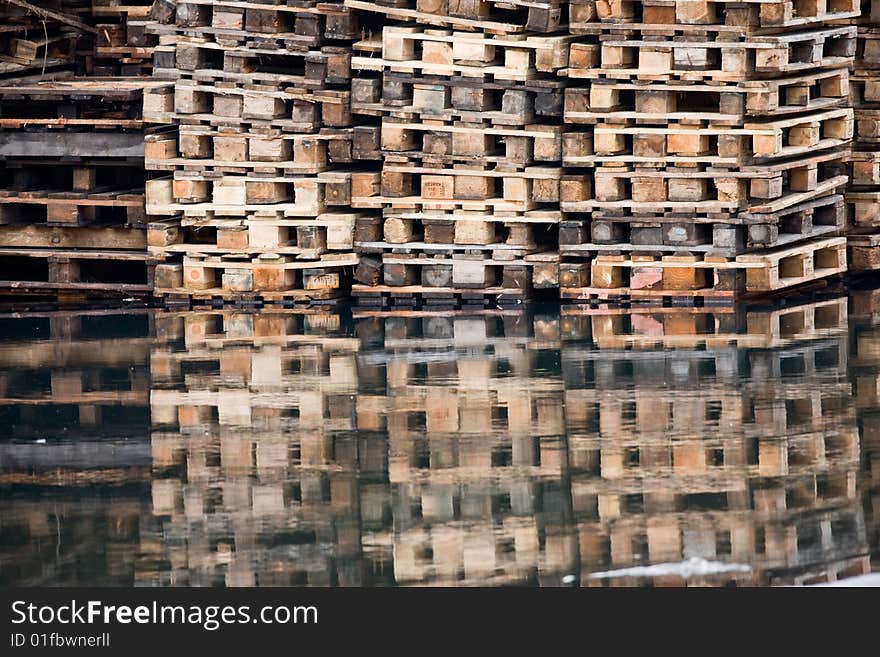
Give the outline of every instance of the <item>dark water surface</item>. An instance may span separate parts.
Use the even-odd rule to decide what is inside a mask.
[[[774,585],[832,581],[880,570],[880,291],[864,290],[809,299],[786,308],[760,307],[742,311],[658,308],[630,311],[562,308],[381,314],[359,311],[170,312],[162,310],[27,312],[0,318],[0,585],[228,585],[664,585]]]

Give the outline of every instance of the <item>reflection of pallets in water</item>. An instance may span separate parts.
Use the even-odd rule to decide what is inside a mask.
[[[561,73],[574,78],[633,79],[655,81],[687,80],[700,81],[735,82],[814,69],[847,66],[852,62],[856,47],[856,26],[834,26],[787,34],[748,37],[744,40],[732,41],[727,34],[715,39],[709,30],[701,30],[702,34],[674,36],[683,29],[681,25],[649,26],[601,35],[599,44],[571,44],[568,67]],[[666,31],[669,36],[657,36]]]
[[[375,286],[356,284],[352,286],[351,294],[358,306],[385,307],[412,307],[455,308],[518,305],[531,299],[531,291],[515,288],[494,287],[485,289],[424,287],[420,285],[398,286]]]
[[[633,0],[623,0],[619,2],[604,2],[593,0],[572,0],[569,10],[569,29],[574,34],[590,34],[602,30],[661,25],[665,27],[673,25],[680,29],[699,32],[712,26],[734,33],[747,33],[759,30],[771,31],[777,29],[798,27],[859,16],[860,0],[846,0],[828,3],[815,0],[767,0],[746,4],[724,0],[674,0],[670,2],[644,2]]]
[[[731,306],[710,309],[650,307],[614,308],[596,308],[578,305],[566,305],[561,308],[561,333],[564,339],[578,341],[591,338],[594,344],[603,349],[624,349],[635,350],[720,348],[735,345],[739,348],[771,348],[806,340],[826,338],[834,333],[845,333],[847,329],[847,297],[839,297],[824,301],[809,303],[772,310],[755,309],[747,311],[744,317],[736,317]]]
[[[660,86],[613,80],[594,80],[589,87],[566,88],[564,116],[567,123],[595,123],[600,120],[614,122],[636,119],[646,122],[654,121],[663,123],[686,119],[709,121],[716,124],[740,124],[748,117],[767,116],[777,117],[809,111],[826,109],[846,104],[851,82],[847,68],[812,71],[808,74],[792,76],[774,80],[751,81],[725,85],[690,83],[676,84],[671,82]]]
[[[846,238],[836,237],[827,239],[817,239],[792,247],[777,248],[763,253],[739,255],[734,259],[708,255],[675,255],[658,257],[651,255],[619,255],[597,256],[590,262],[560,262],[560,285],[562,298],[571,301],[592,302],[611,299],[669,301],[692,304],[701,298],[704,303],[729,302],[748,294],[765,294],[846,273]]]
[[[770,213],[711,214],[694,217],[680,211],[667,214],[652,215],[646,212],[634,212],[632,216],[594,210],[590,219],[582,219],[570,214],[560,225],[559,248],[563,254],[574,255],[579,252],[640,251],[648,252],[679,251],[701,252],[727,256],[738,255],[758,248],[777,247],[815,237],[837,235],[845,228],[846,212],[843,196],[829,195]]]

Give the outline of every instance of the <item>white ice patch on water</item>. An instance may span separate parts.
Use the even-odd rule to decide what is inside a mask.
[[[751,572],[751,567],[744,564],[732,564],[714,561],[709,561],[702,558],[694,557],[682,562],[673,562],[657,564],[649,566],[627,568],[594,573],[590,575],[590,579],[622,577],[642,577],[679,576],[686,579],[694,577],[733,572]]]
[[[880,587],[880,573],[873,573],[864,575],[856,576],[832,582],[817,584],[811,586],[826,587]]]

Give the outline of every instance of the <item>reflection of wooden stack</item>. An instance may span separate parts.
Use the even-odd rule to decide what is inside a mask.
[[[557,320],[513,313],[470,314],[465,311],[450,317],[416,313],[403,317],[362,316],[356,329],[364,342],[377,346],[377,351],[362,350],[358,357],[358,375],[363,390],[357,400],[358,428],[387,433],[394,520],[395,578],[400,584],[474,584],[530,581],[557,582],[574,568],[576,549],[569,527],[570,521],[563,411],[560,405],[561,383],[557,377],[541,374],[541,361],[558,358]]]
[[[351,246],[356,215],[351,213],[352,120],[350,110],[350,43],[357,35],[356,15],[339,4],[248,2],[194,0],[176,3],[176,11],[158,11],[149,31],[159,35],[160,44],[155,50],[154,75],[174,82],[150,97],[147,118],[156,123],[179,124],[177,129],[152,135],[147,142],[147,168],[164,172],[147,185],[147,204],[151,213],[172,218],[155,224],[150,246],[169,261],[158,270],[156,295],[189,299],[251,299],[262,302],[336,298],[344,294],[351,269],[358,262]]]
[[[0,401],[5,439],[0,445],[0,494],[4,499],[3,536],[17,538],[0,545],[0,581],[5,585],[36,586],[122,586],[131,585],[141,519],[148,513],[144,494],[149,492],[150,467],[149,444],[140,438],[148,428],[149,325],[147,312],[81,311],[74,313],[23,313],[3,321],[13,335],[42,337],[6,338],[0,348]],[[78,567],[87,561],[89,569]]]
[[[387,558],[380,553],[363,555],[360,517],[382,521],[384,489],[369,486],[371,481],[384,481],[385,442],[355,436],[356,352],[359,343],[340,330],[339,315],[317,312],[159,314],[155,320],[160,343],[152,352],[153,389],[151,399],[153,429],[153,514],[159,524],[141,547],[155,559],[169,559],[172,569],[148,575],[161,583],[186,577],[188,583],[225,583],[229,585],[359,584]],[[186,538],[186,550],[161,538],[162,534]],[[375,568],[361,565],[366,559],[375,559]]]
[[[398,9],[375,4],[369,10],[411,21],[402,25],[385,24],[383,30],[355,44],[352,65],[359,73],[352,83],[352,112],[377,117],[382,126],[375,129],[382,160],[382,171],[359,176],[353,192],[353,206],[382,210],[382,220],[363,220],[358,224],[356,247],[363,256],[353,293],[363,305],[483,305],[491,300],[514,303],[532,297],[534,290],[557,288],[556,228],[561,218],[558,205],[566,189],[562,167],[562,84],[556,74],[567,62],[569,35],[545,34],[559,29],[559,7],[529,2],[529,7],[482,3],[417,3],[415,11],[400,13]],[[510,22],[494,19],[507,11]],[[349,6],[365,7],[366,3],[345,3]]]
[[[565,134],[562,159],[570,177],[577,173],[594,183],[560,205],[565,219],[560,231],[562,297],[579,300],[602,298],[730,301],[747,293],[771,293],[846,271],[845,239],[838,237],[846,224],[842,193],[846,183],[845,164],[853,131],[853,111],[847,107],[848,71],[855,49],[856,27],[834,22],[859,15],[858,1],[831,3],[769,1],[743,4],[711,0],[671,2],[578,2],[571,5],[569,28],[580,40],[571,45],[565,74],[571,81],[565,96],[565,120],[585,127]]]
[[[578,524],[583,583],[601,583],[589,573],[696,558],[752,565],[752,572],[711,575],[707,582],[734,581],[749,584],[770,581],[814,581],[867,571],[864,520],[855,488],[859,467],[859,438],[847,374],[847,329],[844,299],[781,311],[750,313],[747,324],[771,326],[788,317],[802,328],[786,339],[745,333],[742,346],[686,344],[674,331],[664,346],[663,313],[633,323],[627,344],[603,346],[607,316],[597,315],[592,323],[595,349],[563,347],[566,420],[569,440],[572,498]],[[824,326],[803,327],[803,317],[825,317]],[[640,583],[637,578],[609,578],[611,585]],[[701,319],[707,326],[718,325],[710,312]],[[654,583],[681,583],[680,577],[672,576]]]
[[[854,291],[851,295],[852,305],[850,344],[850,371],[854,394],[854,401],[859,423],[865,495],[865,508],[873,520],[869,544],[876,545],[880,535],[880,289]]]

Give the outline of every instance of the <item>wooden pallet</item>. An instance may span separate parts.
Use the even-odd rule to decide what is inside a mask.
[[[0,250],[0,263],[3,271],[0,277],[0,288],[6,293],[22,293],[40,294],[65,292],[127,295],[145,295],[152,291],[156,260],[144,251],[69,249],[52,248],[46,249],[19,247],[5,247]]]
[[[560,262],[560,291],[562,299],[581,301],[609,299],[624,299],[687,300],[692,304],[696,298],[708,303],[719,301],[729,303],[746,294],[764,294],[790,288],[846,272],[846,238],[837,237],[826,239],[816,239],[791,247],[783,247],[756,254],[745,254],[732,259],[714,256],[684,255],[658,256],[646,255],[597,256],[590,262]]]
[[[293,47],[307,47],[319,45],[325,40],[348,40],[356,38],[358,34],[357,13],[349,10],[340,3],[307,2],[296,5],[275,4],[261,1],[221,0],[189,0],[177,3],[176,10],[157,12],[154,17],[158,23],[151,26],[152,30],[159,34],[182,32],[189,34],[210,35],[219,40],[230,39],[234,44],[237,38],[270,35],[282,38]],[[175,5],[164,0],[162,4],[171,7]]]
[[[153,215],[173,215],[181,213],[185,216],[214,218],[237,217],[254,214],[272,217],[318,216],[333,207],[352,205],[352,181],[357,174],[346,172],[323,172],[312,177],[272,176],[233,176],[211,171],[198,172],[176,171],[173,178],[165,177],[147,181],[146,188],[147,213]]]
[[[339,162],[338,155],[343,161],[352,162],[353,134],[351,130],[338,133],[331,132],[309,135],[285,133],[277,129],[253,128],[246,132],[221,127],[181,125],[177,134],[165,132],[147,136],[145,150],[146,167],[151,170],[174,171],[213,171],[223,173],[254,173],[281,176],[293,174],[316,174],[331,168],[332,164]]]
[[[237,79],[219,82],[212,73],[196,72],[176,80],[170,93],[168,86],[163,87],[162,92],[154,94],[144,115],[145,122],[169,124],[179,122],[184,124],[235,127],[242,131],[249,127],[275,128],[283,131],[313,133],[323,126],[342,128],[351,126],[350,91],[343,89],[308,89],[268,79],[261,83],[259,76],[235,75]]]
[[[675,25],[695,31],[703,30],[708,26],[720,26],[734,32],[746,33],[794,28],[858,17],[860,13],[860,0],[848,0],[835,4],[810,0],[768,0],[745,5],[725,0],[675,0],[669,3],[632,0],[605,3],[594,0],[573,0],[570,4],[569,30],[574,34],[591,34],[601,29],[625,27],[631,25],[645,27],[652,25]]]
[[[208,255],[184,254],[183,264],[162,264],[157,267],[155,296],[188,295],[201,298],[219,296],[258,295],[264,298],[284,298],[300,296],[311,298],[336,298],[346,286],[344,268],[358,265],[359,257],[352,253],[325,254],[314,260],[297,260],[289,256],[267,253],[254,257],[248,254]]]
[[[663,125],[641,126],[632,121],[621,123],[600,122],[588,132],[563,132],[563,159],[570,165],[583,165],[598,162],[619,163],[684,162],[710,164],[718,166],[734,166],[775,159],[790,158],[846,145],[853,136],[853,110],[846,108],[824,110],[802,116],[755,122],[745,122],[742,127],[684,122],[668,122]]]
[[[484,79],[523,81],[539,77],[541,73],[555,73],[568,65],[568,47],[573,38],[569,36],[494,36],[471,32],[456,32],[416,27],[387,26],[383,28],[381,43],[381,57],[354,56],[351,63],[354,70],[379,71],[389,70],[407,73],[419,71],[426,75],[473,77]],[[358,48],[362,50],[372,46],[361,44]]]
[[[777,79],[750,81],[722,85],[693,82],[681,83],[669,82],[661,86],[634,82],[598,79],[583,87],[569,87],[565,89],[564,119],[568,123],[596,123],[600,121],[615,123],[636,119],[646,123],[657,121],[663,123],[684,120],[705,121],[720,125],[742,125],[748,117],[765,116],[778,117],[837,107],[845,105],[849,96],[851,79],[847,68],[835,68]]]
[[[455,160],[464,161],[481,160],[493,158],[499,162],[524,166],[537,162],[551,162],[561,160],[563,127],[558,125],[532,124],[521,126],[497,126],[487,121],[474,122],[431,120],[417,117],[407,118],[385,117],[382,122],[381,147],[384,152],[417,157],[421,155],[451,156]]]
[[[496,198],[514,202],[554,203],[559,201],[563,169],[558,167],[519,167],[485,164],[456,164],[451,168],[444,167],[444,163],[420,162],[386,155],[381,174],[383,196],[400,197],[421,196],[427,203],[433,200],[472,200]]]
[[[168,255],[176,253],[225,254],[232,253],[249,254],[270,253],[296,256],[303,259],[316,258],[329,251],[352,251],[353,245],[354,225],[361,215],[354,213],[338,212],[321,214],[316,217],[290,218],[262,217],[258,215],[251,215],[243,219],[228,219],[212,220],[179,218],[150,222],[147,234],[148,251],[156,255]]]
[[[546,33],[564,29],[566,25],[566,3],[553,0],[539,0],[524,2],[517,0],[490,0],[486,2],[460,2],[452,4],[435,0],[383,0],[379,2],[369,2],[362,0],[345,0],[345,6],[359,11],[380,13],[391,19],[466,30],[479,31],[483,30],[500,34],[515,34],[528,31]]]
[[[417,114],[429,119],[459,120],[473,122],[489,120],[496,125],[524,125],[535,122],[535,117],[563,117],[563,92],[566,82],[562,80],[546,79],[529,80],[524,82],[506,81],[499,82],[458,76],[444,77],[387,71],[383,71],[381,79],[357,76],[351,80],[352,110],[356,114],[377,116]]]
[[[526,292],[532,289],[552,289],[558,287],[558,256],[554,253],[517,254],[512,256],[506,254],[487,250],[482,253],[445,251],[452,254],[411,251],[406,253],[383,253],[380,260],[363,256],[355,274],[355,280],[367,286],[401,287],[420,286],[427,288],[464,288],[481,290],[490,288],[519,289]]]
[[[661,167],[654,164],[604,164],[594,169],[592,177],[582,174],[583,185],[573,185],[577,173],[562,178],[561,188],[565,193],[560,206],[564,212],[591,212],[595,215],[658,214],[681,212],[710,213],[733,213],[747,211],[752,214],[772,214],[790,206],[833,193],[848,182],[845,163],[849,153],[845,148],[813,155],[765,164],[728,168],[705,166],[673,166]],[[583,166],[584,157],[570,157],[562,161],[567,165]]]
[[[569,66],[560,72],[572,78],[662,81],[696,81],[737,82],[816,69],[837,68],[851,64],[856,48],[856,26],[827,27],[801,32],[769,36],[751,36],[744,40],[731,40],[731,34],[714,40],[711,31],[701,26],[701,33],[676,37],[674,33],[681,30],[682,26],[647,26],[601,35],[599,44],[572,43],[569,54]],[[658,36],[665,32],[670,36]]]
[[[725,221],[722,217],[681,215],[632,217],[594,214],[590,220],[567,218],[559,225],[559,248],[561,253],[568,255],[608,252],[668,252],[677,251],[700,252],[726,256],[733,256],[763,248],[780,246],[815,237],[839,235],[846,228],[846,209],[842,195],[826,195],[773,213],[754,215],[746,213],[730,217]]]

